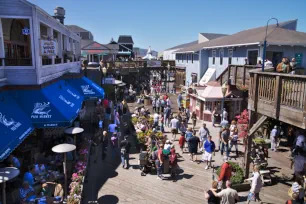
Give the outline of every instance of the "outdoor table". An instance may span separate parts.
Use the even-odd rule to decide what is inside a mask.
[[[65,144],[60,144],[53,147],[52,150],[53,152],[60,153],[64,153],[64,160],[63,165],[65,181],[65,188],[64,186],[65,192],[64,192],[65,194],[65,198],[67,195],[67,174],[66,165],[67,157],[66,153],[69,152],[70,152],[76,149],[76,146],[74,145],[63,143]]]
[[[66,134],[74,135],[74,145],[76,145],[76,136],[81,133],[84,132],[84,129],[79,127],[70,127],[72,128],[67,128],[65,131]],[[75,161],[76,159],[76,150],[74,156]]]
[[[13,179],[18,176],[20,172],[19,169],[18,169],[14,167],[7,167],[5,168],[1,168],[0,171],[0,183],[4,184],[3,185],[2,192],[3,200],[3,204],[6,204],[6,189],[5,191],[6,186],[6,182]]]

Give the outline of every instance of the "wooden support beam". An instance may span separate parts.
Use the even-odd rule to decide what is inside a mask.
[[[245,77],[246,73],[246,66],[244,64],[243,69],[243,85],[245,85],[246,75]]]
[[[258,74],[254,74],[253,87],[252,86],[253,90],[251,91],[253,91],[252,98],[253,96],[254,111],[257,112],[258,98],[258,88],[259,84],[258,86],[259,79]]]
[[[234,85],[237,85],[237,72],[238,66],[235,66],[234,77]]]
[[[274,105],[274,114],[276,119],[280,118],[279,117],[280,109],[281,91],[282,89],[281,76],[276,76],[275,86]]]

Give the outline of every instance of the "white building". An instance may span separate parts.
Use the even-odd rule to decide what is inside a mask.
[[[37,6],[25,0],[0,0],[0,86],[7,85],[38,85],[49,81],[59,77],[68,72],[79,72],[81,67],[80,59],[81,51],[80,43],[81,37],[73,32],[53,17]],[[65,13],[64,8],[57,7],[54,11],[59,20],[63,21]]]

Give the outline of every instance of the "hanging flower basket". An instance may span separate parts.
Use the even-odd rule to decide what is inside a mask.
[[[241,91],[245,92],[248,91],[249,87],[245,85],[239,84],[235,86],[237,87],[236,88]]]

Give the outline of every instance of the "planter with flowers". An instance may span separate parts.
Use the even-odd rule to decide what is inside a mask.
[[[78,156],[79,154],[78,160],[75,162],[74,171],[71,178],[71,182],[69,186],[70,191],[68,196],[67,197],[67,203],[70,204],[78,204],[82,203],[82,197],[84,181],[86,176],[86,172],[88,164],[91,143],[90,140],[86,141],[80,145],[79,144],[80,147],[78,151]]]

